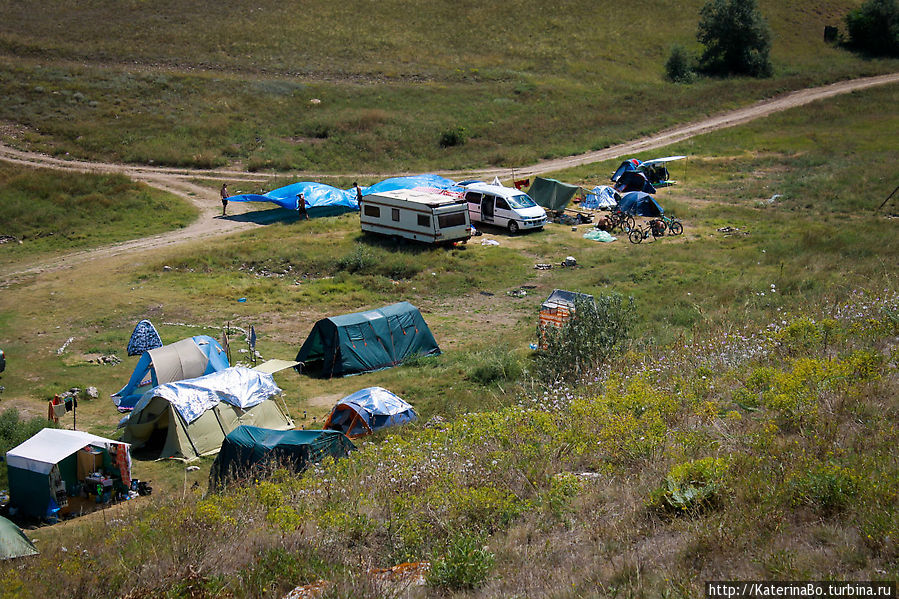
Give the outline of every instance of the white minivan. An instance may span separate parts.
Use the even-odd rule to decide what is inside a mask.
[[[522,230],[538,230],[544,227],[547,221],[545,209],[538,205],[525,193],[517,189],[480,182],[464,185],[464,200],[467,202],[471,221],[489,224],[506,228],[513,234],[517,233]]]

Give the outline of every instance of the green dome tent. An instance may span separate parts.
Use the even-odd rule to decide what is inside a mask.
[[[539,205],[548,210],[559,211],[564,209],[580,188],[575,185],[566,184],[554,179],[548,179],[536,177],[527,194]]]
[[[212,467],[210,476],[213,487],[223,484],[227,479],[248,475],[255,470],[269,466],[287,466],[299,473],[311,464],[317,463],[328,457],[339,458],[346,457],[356,446],[341,432],[329,430],[292,430],[282,431],[244,425],[237,428],[227,435],[222,443],[221,449]]]
[[[370,311],[326,318],[317,322],[296,356],[296,361],[302,363],[302,372],[314,373],[324,377],[341,376],[378,370],[395,366],[414,355],[438,355],[440,351],[433,335],[417,308],[408,302],[401,302]]]
[[[0,515],[0,560],[4,560],[26,556],[35,555],[39,553],[33,544],[19,527],[9,520]]]

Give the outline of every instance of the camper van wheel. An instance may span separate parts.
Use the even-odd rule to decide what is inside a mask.
[[[519,231],[519,226],[517,222],[513,220],[510,220],[508,224],[508,229],[510,233],[510,234],[514,235],[518,233]]]

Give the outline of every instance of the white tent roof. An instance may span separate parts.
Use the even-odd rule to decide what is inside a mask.
[[[88,445],[93,445],[102,447],[119,442],[80,431],[73,431],[47,428],[40,431],[32,437],[6,453],[6,460],[9,466],[23,469],[48,475],[52,466]]]

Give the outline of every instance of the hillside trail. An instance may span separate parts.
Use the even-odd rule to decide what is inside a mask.
[[[0,143],[0,160],[31,167],[77,172],[102,173],[117,173],[184,198],[199,209],[199,218],[187,227],[151,236],[68,253],[31,264],[0,267],[0,289],[26,277],[73,267],[88,261],[123,256],[234,233],[265,225],[281,218],[276,211],[253,218],[219,218],[220,203],[216,189],[198,185],[195,180],[209,180],[263,184],[276,178],[283,178],[285,174],[251,173],[229,169],[195,169],[66,160],[37,153],[18,150]],[[795,91],[745,107],[665,130],[653,135],[588,153],[542,161],[532,165],[515,169],[515,176],[524,178],[660,148],[703,134],[742,124],[815,101],[872,87],[899,82],[899,72],[885,75],[843,81],[825,86]],[[439,175],[487,178],[509,176],[510,168],[488,168],[462,171],[435,171]],[[310,172],[293,173],[298,178],[333,178],[341,175]],[[406,173],[357,173],[345,176],[371,178],[402,175]]]

